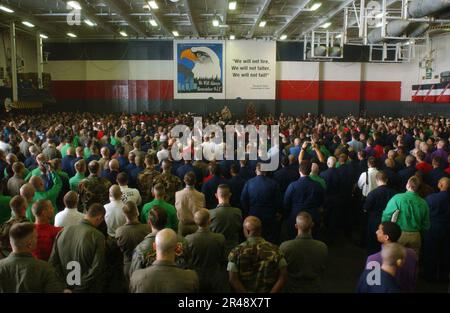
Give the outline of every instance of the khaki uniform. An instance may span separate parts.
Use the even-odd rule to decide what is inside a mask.
[[[149,234],[151,230],[149,225],[140,223],[134,224],[128,224],[128,223],[116,229],[116,237],[115,237],[117,245],[120,249],[123,254],[123,268],[124,274],[127,280],[129,280],[129,271],[131,264],[133,252],[137,245]]]
[[[174,262],[162,261],[155,261],[152,266],[147,268],[138,270],[131,275],[130,286],[130,292],[135,293],[193,293],[198,291],[199,285],[197,274],[191,270],[186,270],[178,268]]]
[[[196,190],[192,187],[187,187],[182,190],[175,193],[175,206],[177,211],[177,215],[179,222],[178,232],[181,237],[194,232],[198,229],[194,222],[194,214],[200,209],[205,208],[205,196],[200,192]]]
[[[87,220],[83,220],[80,224],[70,226],[64,229],[57,235],[49,261],[55,268],[57,273],[64,282],[67,276],[74,268],[66,269],[69,262],[75,261],[79,263],[81,271],[81,285],[67,285],[67,288],[72,289],[76,292],[101,292],[103,288],[105,263],[106,243],[105,236],[91,224]]]
[[[225,253],[225,237],[221,234],[214,233],[208,230],[203,229],[199,229],[194,233],[186,236],[187,248],[190,252],[192,268],[196,271],[199,278],[200,292],[226,292],[228,288],[226,272],[226,261],[227,257]]]
[[[328,251],[327,246],[322,242],[314,239],[309,235],[304,235],[285,242],[281,244],[280,249],[285,257],[288,265],[287,269],[288,273],[288,278],[284,290],[285,292],[302,293],[321,292],[321,279],[326,267],[326,262]]]
[[[130,267],[129,276],[131,277],[134,272],[139,269],[143,269],[151,266],[156,259],[156,251],[153,247],[154,241],[155,243],[156,233],[152,233],[147,235],[141,243],[137,245],[133,253],[132,259]],[[181,246],[181,251],[176,254],[175,263],[180,268],[190,268],[190,252],[187,248],[187,244],[186,240],[182,237],[178,235],[178,242]]]
[[[239,244],[239,235],[242,234],[242,224],[243,222],[242,213],[240,209],[224,204],[220,204],[214,209],[209,211],[210,213],[211,223],[210,227],[212,231],[224,235],[226,242],[225,241],[226,249],[226,255],[228,255],[231,250]]]
[[[3,293],[58,293],[63,292],[64,287],[61,281],[58,279],[54,269],[51,265],[44,261],[40,260],[34,258],[31,253],[11,253],[8,257],[0,261],[0,292]]]
[[[250,237],[245,241],[231,251],[228,257],[228,263],[227,270],[230,272],[236,272],[242,284],[248,292],[266,293],[270,291],[278,279],[279,275],[280,269],[287,266],[286,260],[277,246],[265,240],[261,237]]]

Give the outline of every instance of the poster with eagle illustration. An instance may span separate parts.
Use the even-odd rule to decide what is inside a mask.
[[[175,69],[175,75],[174,98],[179,99],[209,99],[207,98],[222,99],[225,97],[225,83],[224,58],[224,41],[174,41]]]

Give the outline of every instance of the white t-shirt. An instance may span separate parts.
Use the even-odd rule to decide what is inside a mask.
[[[65,208],[64,210],[56,214],[54,224],[54,226],[59,227],[66,227],[79,224],[83,219],[84,215],[75,208],[69,209],[70,208]]]
[[[120,188],[122,192],[122,201],[125,205],[127,203],[125,202],[131,201],[135,203],[138,207],[142,202],[142,198],[141,198],[139,190],[134,188],[130,188],[127,186],[120,186]]]
[[[115,233],[117,228],[124,225],[126,222],[126,218],[123,212],[123,207],[124,205],[122,201],[112,200],[111,202],[105,205],[104,205],[106,212],[105,217],[105,221],[107,225],[107,232],[111,237],[115,237]]]

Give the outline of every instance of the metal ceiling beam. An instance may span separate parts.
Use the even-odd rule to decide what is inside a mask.
[[[314,30],[322,25],[330,19],[332,18],[340,12],[347,6],[356,0],[347,0],[340,4],[341,5],[335,9],[329,12],[325,17],[320,19],[314,24],[306,30],[302,32],[299,36],[301,38],[307,33],[308,33]]]
[[[91,7],[87,1],[85,0],[81,0],[82,9],[81,12],[85,17],[96,24],[102,29],[107,32],[113,35],[117,35],[117,30],[112,28],[111,26],[104,22],[101,18],[97,17],[97,13],[95,9]]]
[[[277,37],[285,31],[300,15],[304,10],[304,8],[313,0],[304,0],[295,13],[280,29],[275,32],[276,37]]]
[[[190,9],[189,2],[188,0],[183,0],[185,10],[191,23],[192,27],[193,35],[197,37],[199,37],[199,34],[194,20]]]
[[[147,37],[147,33],[146,29],[131,17],[128,13],[121,0],[120,1],[114,0],[104,0],[105,4],[106,4],[114,11],[126,21],[130,28],[131,28],[139,35],[143,37]]]
[[[227,17],[229,2],[229,0],[226,0],[224,1],[225,5],[223,16],[223,22],[222,20],[223,25],[227,25]],[[226,28],[222,28],[221,31],[222,36],[224,36],[225,32],[226,32]]]
[[[271,2],[271,0],[265,0],[263,5],[261,9],[258,14],[257,18],[254,25],[252,27],[247,36],[247,38],[252,38],[257,27],[259,27],[259,24],[261,20],[268,8]]]
[[[44,22],[42,22],[37,19],[31,14],[24,10],[10,3],[6,5],[14,11],[14,13],[6,13],[0,12],[0,18],[1,16],[3,21],[7,20],[2,18],[4,16],[10,19],[8,20],[23,21],[25,20],[30,22],[36,26],[39,30],[44,31],[47,35],[56,34],[61,35],[60,29],[56,29],[52,26]],[[29,28],[24,26],[23,28],[29,31],[36,31],[36,29]],[[21,29],[22,28],[22,24],[17,23],[16,29],[18,25]]]

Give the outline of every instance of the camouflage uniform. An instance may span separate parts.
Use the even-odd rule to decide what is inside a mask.
[[[1,258],[6,257],[11,253],[12,249],[10,243],[9,236],[9,232],[11,228],[14,224],[26,222],[28,222],[28,220],[24,217],[12,217],[0,227],[0,260]]]
[[[173,175],[169,173],[163,173],[154,179],[154,184],[158,184],[159,183],[163,185],[165,190],[165,201],[173,205],[175,204],[175,193],[181,189],[182,187],[182,183],[180,179],[176,176]]]
[[[265,240],[261,237],[250,237],[231,251],[228,257],[228,265],[227,270],[230,272],[236,272],[242,284],[248,292],[266,293],[270,291],[278,279],[280,269],[287,266],[286,260],[277,246]]]
[[[153,169],[145,169],[143,172],[139,173],[137,179],[137,183],[138,189],[141,195],[143,204],[150,202],[152,198],[151,191],[152,188],[155,180],[161,173]]]
[[[90,205],[94,203],[107,204],[109,201],[109,190],[111,183],[107,179],[95,176],[91,176],[84,179],[79,183],[78,188],[78,192],[80,196],[80,205],[84,212],[86,212]]]
[[[155,241],[156,233],[149,233],[144,239],[141,243],[137,245],[133,253],[130,269],[129,276],[131,277],[134,271],[139,269],[143,269],[151,266],[156,259],[156,250],[153,249],[153,244]],[[178,235],[178,241],[181,245],[182,248],[180,253],[176,252],[175,264],[176,262],[177,267],[184,269],[188,269],[190,264],[190,255],[187,249],[187,244],[186,240],[182,237]]]

